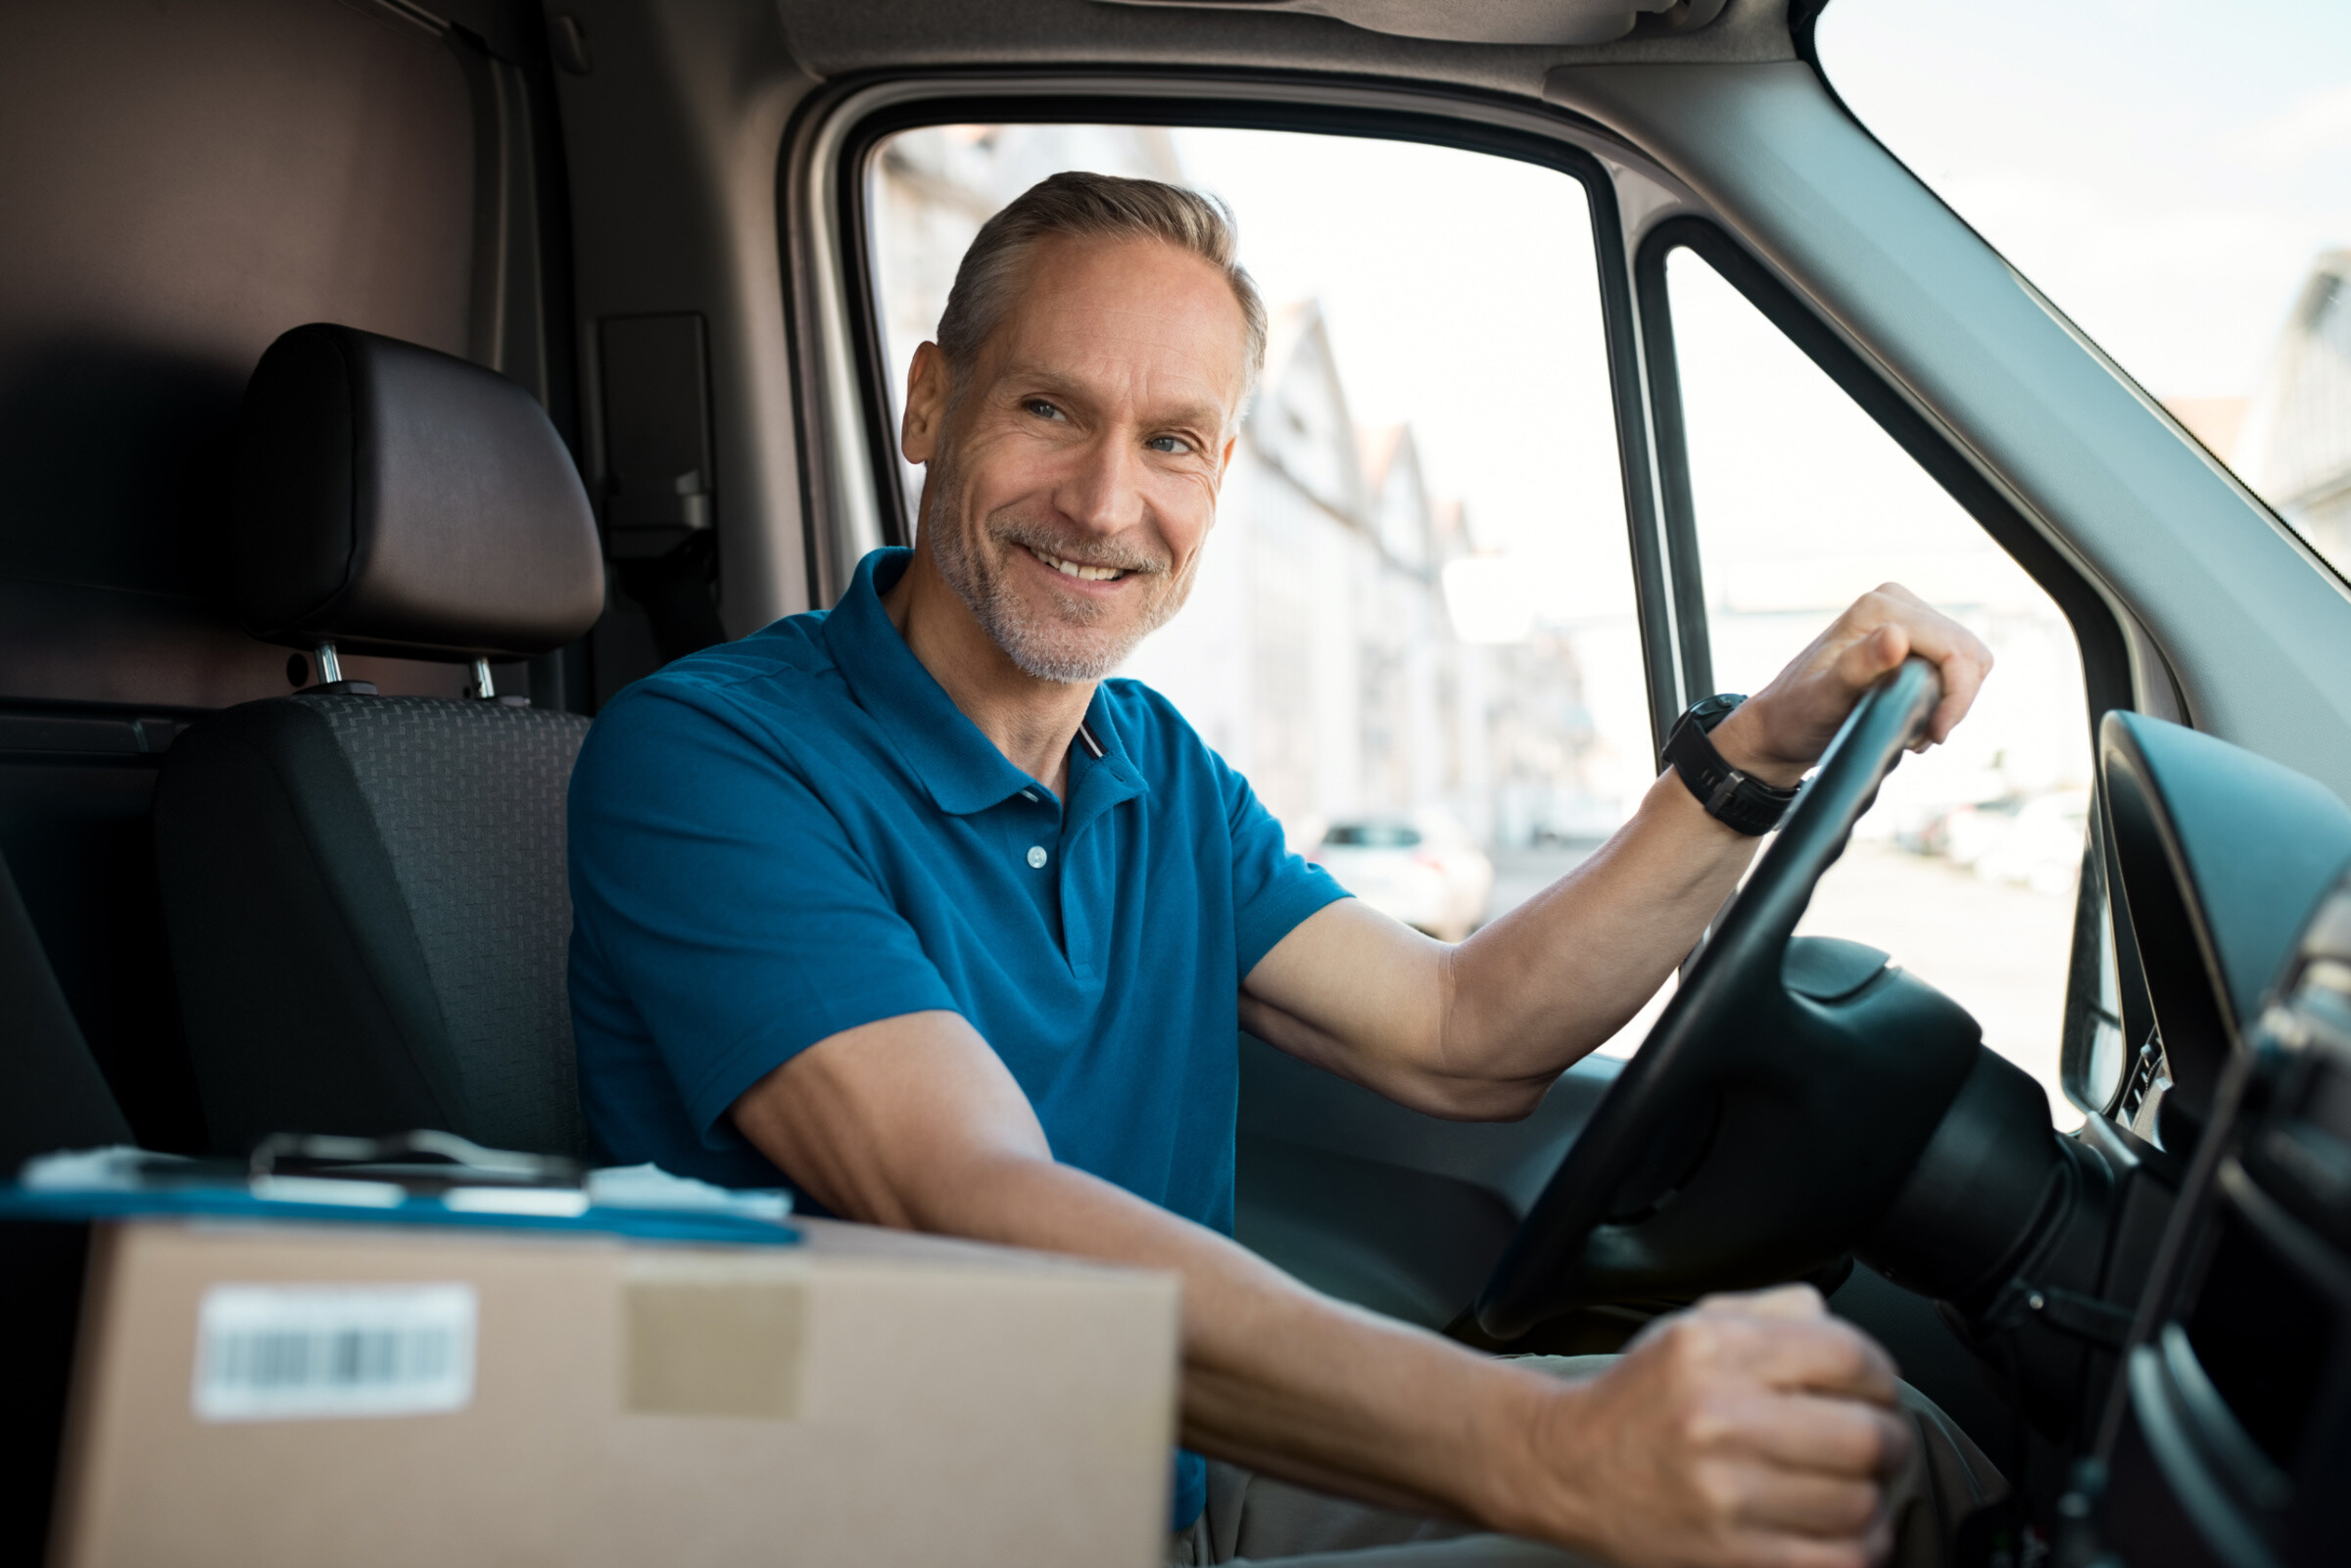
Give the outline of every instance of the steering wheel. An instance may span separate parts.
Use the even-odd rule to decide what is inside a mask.
[[[1681,987],[1602,1101],[1503,1253],[1474,1308],[1478,1327],[1503,1342],[1573,1309],[1611,1304],[1681,1304],[1707,1290],[1751,1288],[1795,1279],[1839,1259],[1892,1202],[1976,1061],[1981,1029],[1961,1007],[1860,943],[1792,935],[1817,884],[1942,695],[1938,671],[1915,657],[1881,679],[1850,713],[1753,873],[1685,970]]]

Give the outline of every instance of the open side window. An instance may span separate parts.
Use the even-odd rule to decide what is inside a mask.
[[[1695,689],[1753,690],[1858,594],[1896,581],[1977,632],[1999,661],[1975,712],[1947,747],[1909,762],[1891,779],[1844,860],[1820,885],[1803,928],[1871,941],[1971,1009],[1991,1045],[2042,1082],[2060,1125],[2113,1106],[2137,967],[2125,923],[2119,951],[2093,777],[2096,716],[2132,704],[2126,653],[2112,614],[2088,585],[1914,405],[1722,230],[1699,218],[1672,217],[1642,238],[1636,267],[1657,439],[1659,489],[1683,669]]]

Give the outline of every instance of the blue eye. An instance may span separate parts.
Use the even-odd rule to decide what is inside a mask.
[[[1172,436],[1165,436],[1152,439],[1146,443],[1148,449],[1169,452],[1181,452],[1189,450],[1189,443],[1180,438]]]
[[[1057,406],[1042,399],[1030,399],[1024,405],[1026,410],[1041,418],[1060,418],[1061,412]]]

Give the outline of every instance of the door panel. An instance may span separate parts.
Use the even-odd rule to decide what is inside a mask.
[[[1589,1057],[1560,1077],[1532,1116],[1511,1124],[1459,1122],[1423,1116],[1243,1035],[1235,1234],[1245,1244],[1319,1290],[1424,1326],[1441,1329],[1470,1304],[1511,1233],[1615,1077],[1618,1060]]]

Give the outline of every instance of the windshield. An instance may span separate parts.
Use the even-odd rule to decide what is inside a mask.
[[[2228,8],[2187,0],[1835,0],[1821,16],[1814,37],[1822,72],[1866,125],[2339,570],[2351,576],[2351,4]]]

